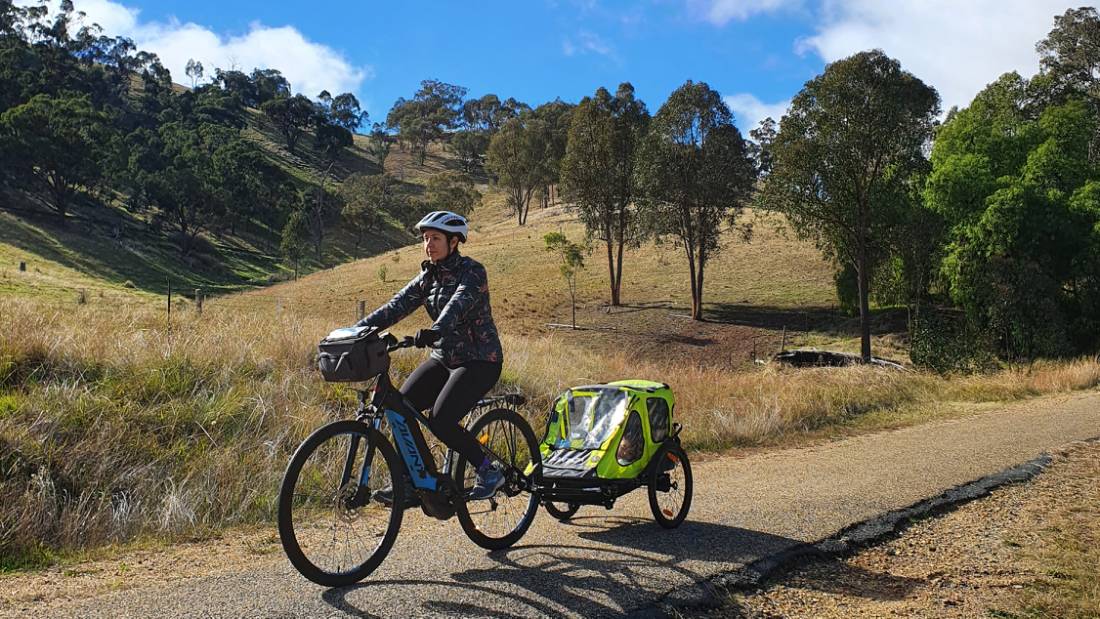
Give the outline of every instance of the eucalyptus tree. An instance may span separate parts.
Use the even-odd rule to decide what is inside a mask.
[[[869,295],[871,273],[889,251],[893,230],[906,218],[907,210],[914,208],[911,184],[927,170],[926,152],[940,108],[938,93],[879,50],[859,53],[828,65],[822,74],[809,81],[793,100],[769,149],[771,164],[760,199],[765,208],[784,213],[800,236],[813,240],[826,255],[855,270],[857,276],[862,358],[867,362],[871,358]]]
[[[379,229],[384,225],[386,214],[395,213],[406,201],[398,183],[392,176],[383,173],[375,175],[354,174],[346,179],[340,187],[340,196],[344,199],[341,214],[342,219],[355,236],[355,252],[358,256],[360,247],[367,233]]]
[[[389,112],[386,122],[388,126],[397,130],[399,138],[403,143],[411,146],[417,155],[420,165],[424,163],[428,144],[444,137],[446,131],[456,129],[462,116],[462,103],[468,89],[463,87],[434,80],[423,80],[420,88],[410,100],[399,98]]]
[[[555,187],[559,184],[561,163],[565,155],[571,116],[575,105],[563,101],[559,99],[540,105],[529,113],[534,117],[544,122],[546,131],[546,147],[544,151],[544,168],[545,174],[543,186],[539,190],[543,208],[548,207],[554,194]]]
[[[1055,27],[1035,46],[1040,56],[1041,73],[1032,80],[1030,95],[1034,98],[1060,103],[1072,98],[1083,98],[1090,104],[1093,113],[1100,115],[1100,15],[1095,7],[1070,8],[1062,15],[1055,17]],[[1100,160],[1100,126],[1096,126],[1089,145],[1089,161],[1094,163]]]
[[[189,59],[186,64],[185,73],[191,80],[192,89],[196,88],[198,83],[204,76],[204,68],[201,62],[197,61],[194,59]]]
[[[362,110],[360,103],[357,98],[350,92],[337,95],[331,102],[330,113],[333,123],[345,129],[350,132],[355,132],[362,124],[368,120],[368,113]]]
[[[561,232],[552,232],[544,235],[545,251],[556,254],[560,261],[559,270],[567,285],[569,291],[571,303],[571,325],[573,329],[577,328],[576,320],[577,278],[579,271],[584,268],[584,256],[586,252],[586,247],[571,241]]]
[[[546,122],[530,114],[507,120],[490,142],[487,154],[487,167],[497,178],[498,184],[505,188],[508,206],[517,217],[520,226],[526,223],[531,199],[536,190],[544,186],[550,176],[547,153],[550,141],[550,130]]]
[[[265,102],[260,107],[276,126],[284,138],[289,152],[295,153],[297,144],[302,135],[315,123],[316,108],[314,103],[303,95],[299,94],[292,97],[278,97]]]
[[[93,108],[87,95],[54,97],[39,93],[23,104],[12,107],[0,114],[0,159],[15,182],[33,190],[39,190],[49,197],[49,205],[63,218],[79,188],[97,181],[104,174],[99,159],[103,152],[102,137],[106,130],[106,116]]]
[[[480,202],[482,197],[468,177],[456,172],[444,172],[433,175],[429,180],[424,195],[424,200],[428,208],[433,211],[438,211],[442,210],[454,212],[468,217]]]
[[[572,112],[566,149],[561,165],[561,185],[563,197],[579,215],[589,236],[605,244],[609,276],[610,302],[612,306],[620,306],[624,250],[626,246],[637,245],[643,235],[643,228],[639,226],[635,203],[638,193],[635,169],[637,154],[650,120],[645,104],[634,97],[634,88],[628,83],[622,83],[613,97],[605,88],[598,89],[592,97],[585,97]]]
[[[744,140],[733,122],[733,116],[719,94],[704,83],[689,80],[671,94],[654,117],[640,153],[636,172],[652,230],[659,235],[671,237],[684,251],[688,262],[692,303],[691,318],[702,320],[704,277],[707,261],[721,249],[719,241],[724,223],[735,223],[751,193],[755,179],[755,169]]]

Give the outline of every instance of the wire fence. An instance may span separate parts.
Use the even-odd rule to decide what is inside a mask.
[[[237,313],[260,314],[271,316],[309,314],[312,301],[297,297],[262,294],[247,295],[243,293],[217,294],[201,288],[178,288],[173,285],[170,293],[156,293],[90,285],[86,287],[61,285],[52,283],[21,280],[10,276],[0,277],[0,298],[30,298],[38,306],[62,309],[81,309],[85,311],[110,312],[122,309],[147,310],[163,313],[166,321],[182,314],[224,313],[228,312]],[[360,319],[374,308],[364,298],[340,301],[325,301],[331,311],[344,316],[350,321]]]

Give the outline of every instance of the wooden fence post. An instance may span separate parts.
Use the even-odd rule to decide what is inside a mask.
[[[170,324],[172,300],[172,290],[171,283],[170,279],[167,279],[167,316],[166,327],[170,330]]]
[[[195,290],[195,302],[198,314],[201,315],[203,306],[203,297],[201,289],[197,288]]]
[[[19,264],[19,271],[22,272],[26,272],[26,262],[24,261],[20,261]]]
[[[358,300],[358,320],[362,320],[366,314],[365,309],[366,311],[366,300]]]

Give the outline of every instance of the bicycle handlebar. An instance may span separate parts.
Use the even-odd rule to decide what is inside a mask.
[[[406,336],[400,340],[399,340],[394,336],[387,334],[387,352],[393,352],[400,349],[415,347],[414,337],[410,336]]]

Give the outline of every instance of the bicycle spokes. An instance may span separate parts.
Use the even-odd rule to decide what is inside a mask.
[[[490,500],[467,501],[468,514],[479,530],[491,537],[503,537],[510,533],[524,518],[529,506],[530,496],[520,493],[527,487],[523,473],[532,457],[528,444],[523,439],[518,428],[507,420],[492,420],[482,427],[476,436],[483,449],[504,473],[505,483]],[[468,464],[464,467],[463,492],[467,494],[476,482],[476,465]]]
[[[321,443],[304,463],[294,493],[293,525],[296,538],[303,554],[309,561],[325,572],[336,574],[345,573],[357,568],[373,555],[389,526],[390,510],[379,503],[371,500],[372,494],[391,484],[390,473],[383,458],[379,457],[377,449],[366,449],[364,437],[356,434],[339,434]],[[362,484],[362,472],[367,470],[366,484]]]

